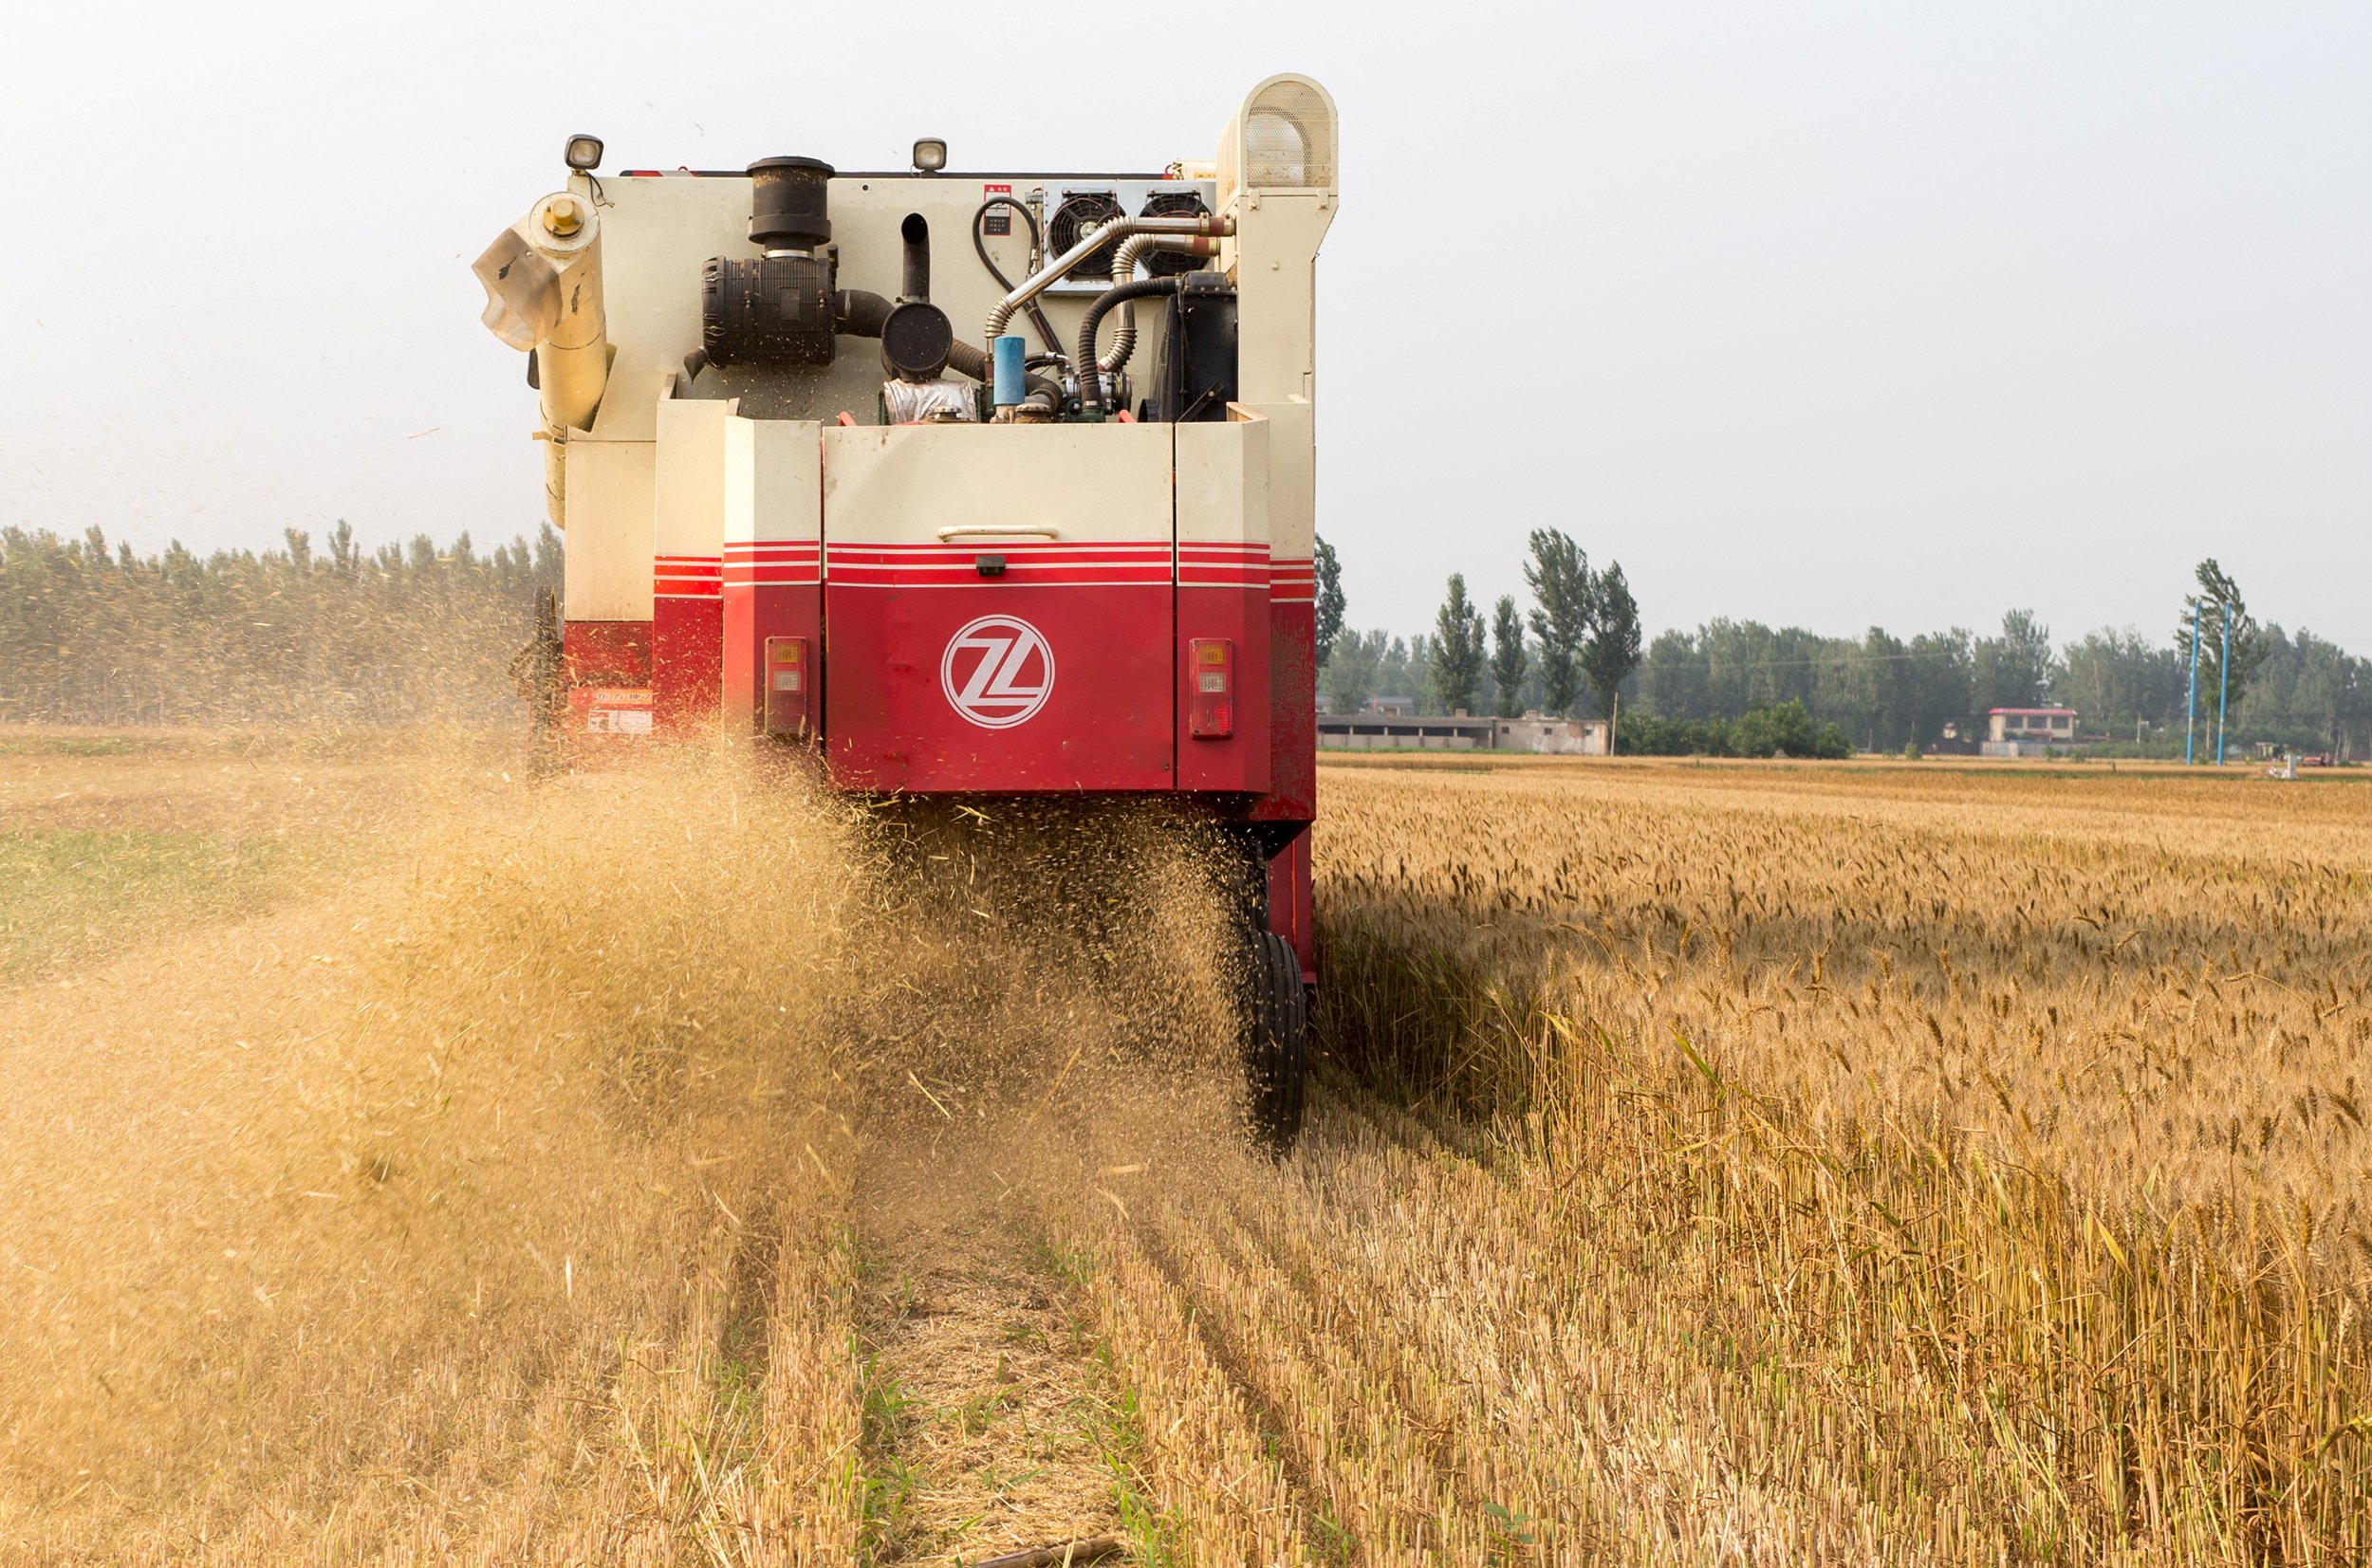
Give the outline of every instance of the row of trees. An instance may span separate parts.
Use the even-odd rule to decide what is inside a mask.
[[[2224,620],[2231,621],[2230,737],[2354,756],[2372,754],[2372,664],[2325,638],[2256,620],[2237,584],[2213,559],[2201,563],[2172,638],[2157,640],[2131,628],[2097,630],[2061,646],[2030,611],[2011,610],[1992,635],[1955,628],[1901,638],[1877,626],[1853,638],[1726,618],[1660,633],[1639,654],[1636,605],[1617,565],[1599,575],[1562,533],[1537,532],[1525,572],[1536,603],[1529,618],[1532,654],[1523,653],[1526,623],[1511,598],[1499,601],[1486,655],[1481,619],[1456,577],[1432,634],[1404,639],[1378,631],[1338,631],[1320,683],[1333,711],[1356,711],[1372,696],[1404,696],[1440,710],[1613,713],[1620,699],[1627,749],[1737,749],[1726,726],[1764,712],[1748,745],[1778,733],[1782,754],[1816,754],[1834,746],[1825,729],[1862,749],[1887,750],[1983,734],[1989,709],[2058,705],[2077,709],[2082,731],[2142,752],[2179,754],[2192,679],[2192,602],[2201,605],[2197,658],[2200,735],[2209,735],[2223,681]],[[1782,712],[1792,704],[1811,729]]]
[[[1948,728],[1972,734],[1990,707],[2039,707],[2048,697],[2053,663],[2048,633],[2026,611],[2006,615],[1998,636],[1976,636],[1960,628],[1900,639],[1875,626],[1859,638],[1830,638],[1798,628],[1773,629],[1757,622],[1716,619],[1693,632],[1666,631],[1653,639],[1637,685],[1640,704],[1660,719],[1696,723],[1793,702],[1821,722],[1835,724],[1855,744],[1872,750],[1935,745]]]
[[[1992,636],[1956,629],[1900,639],[1875,626],[1859,638],[1828,638],[1796,628],[1775,630],[1752,621],[1714,620],[1693,632],[1664,632],[1652,642],[1637,686],[1640,705],[1667,720],[1704,720],[1793,700],[1869,750],[1935,745],[1950,725],[1965,737],[1981,734],[1989,709],[2056,705],[2076,709],[2082,731],[2121,748],[2170,754],[2179,750],[2193,694],[2192,599],[2202,606],[2196,654],[2197,723],[2203,738],[2212,729],[2220,696],[2228,703],[2228,734],[2234,740],[2358,755],[2372,751],[2372,663],[2314,634],[2258,623],[2231,576],[2212,558],[2195,570],[2195,590],[2170,638],[2160,642],[2131,628],[2096,630],[2062,647],[2029,611],[2011,611]],[[2225,619],[2231,622],[2229,688],[2225,687]]]
[[[1530,537],[1528,613],[1509,595],[1486,618],[1455,575],[1432,633],[1407,638],[1346,628],[1338,558],[1322,540],[1315,553],[1322,691],[1335,712],[1355,711],[1372,695],[1406,696],[1439,710],[1622,714],[1627,749],[1759,749],[1819,755],[1831,729],[1859,747],[1888,750],[1981,732],[1987,709],[2057,703],[2078,710],[2083,730],[2160,752],[2179,750],[2192,673],[2192,602],[2200,605],[2197,684],[2204,734],[2220,691],[2229,621],[2231,736],[2355,756],[2372,754],[2372,663],[2310,632],[2257,622],[2235,581],[2213,560],[2201,563],[2172,639],[2104,628],[2060,647],[2029,612],[2011,611],[1992,636],[1955,629],[1899,638],[1878,627],[1851,638],[1725,618],[1659,634],[1641,651],[1639,608],[1619,563],[1599,570],[1563,531],[1541,528]],[[0,721],[117,723],[371,722],[431,717],[473,723],[516,715],[508,659],[528,636],[535,593],[561,581],[561,538],[550,527],[481,555],[465,533],[441,549],[427,537],[365,552],[342,521],[317,549],[308,533],[289,529],[280,550],[196,555],[177,544],[147,558],[92,529],[79,540],[17,528],[0,529]]]
[[[1798,700],[1755,707],[1736,718],[1719,716],[1695,721],[1662,719],[1647,712],[1623,717],[1620,739],[1621,749],[1630,754],[1841,759],[1852,755],[1854,747],[1836,723],[1815,719]]]
[[[1532,710],[1561,714],[1576,712],[1584,690],[1595,694],[1600,711],[1610,711],[1641,657],[1640,610],[1619,562],[1594,571],[1584,551],[1559,529],[1534,529],[1524,575],[1533,601],[1528,613],[1511,595],[1499,598],[1487,625],[1480,607],[1470,599],[1463,573],[1451,575],[1433,634],[1407,640],[1378,631],[1345,631],[1338,559],[1322,539],[1316,547],[1317,613],[1321,686],[1333,711],[1354,711],[1374,695],[1404,695],[1429,702],[1444,714],[1488,709],[1503,717]]]
[[[481,555],[466,532],[441,550],[427,536],[366,552],[341,521],[317,551],[309,533],[288,529],[280,550],[219,552],[201,558],[176,543],[147,558],[92,529],[79,540],[12,527],[0,531],[0,721],[119,724],[508,722],[519,712],[509,660],[529,636],[536,592],[561,582],[561,536],[549,528]]]

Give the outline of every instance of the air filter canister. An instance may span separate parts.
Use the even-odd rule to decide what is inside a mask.
[[[832,233],[828,216],[828,184],[834,173],[831,166],[814,158],[781,157],[760,160],[747,168],[752,183],[750,238],[768,250],[810,250],[828,242]]]
[[[747,258],[712,257],[704,264],[701,282],[702,347],[711,362],[722,367],[746,364],[824,366],[834,362],[835,341],[825,264],[820,259],[801,253]]]

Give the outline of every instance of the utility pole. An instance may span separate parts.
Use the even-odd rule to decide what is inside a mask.
[[[2197,668],[2199,646],[2199,601],[2193,598],[2190,601],[2193,620],[2189,683],[2186,710],[2185,766],[2193,766],[2196,725]]]
[[[2216,762],[2219,768],[2225,762],[2225,724],[2229,687],[2229,668],[2231,650],[2231,622],[2229,606],[2218,602],[2218,608],[2222,630],[2222,650],[2219,661],[2219,697],[2216,740]]]

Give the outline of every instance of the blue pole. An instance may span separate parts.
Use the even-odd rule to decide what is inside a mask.
[[[2196,599],[2193,602],[2193,619],[2189,687],[2186,708],[2186,729],[2185,766],[2192,766],[2194,760],[2194,740],[2196,725],[2197,665],[2199,647],[2199,606]]]
[[[2219,768],[2225,761],[2225,732],[2226,711],[2229,691],[2229,665],[2231,650],[2230,605],[2219,604],[2219,613],[2222,624],[2222,651],[2219,662],[2219,679],[2220,683],[2216,743],[2216,761]]]

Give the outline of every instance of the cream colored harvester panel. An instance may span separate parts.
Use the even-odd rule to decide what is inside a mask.
[[[1005,537],[1019,544],[1171,540],[1173,526],[1171,428],[1162,425],[1112,423],[1097,425],[926,425],[825,429],[825,507],[832,550],[847,544],[973,544]]]
[[[1244,413],[1227,422],[1197,422],[1176,425],[1177,540],[1181,545],[1193,543],[1246,543],[1265,546],[1269,543],[1270,524],[1269,502],[1269,464],[1268,421],[1257,414]]]
[[[722,402],[664,399],[658,403],[653,554],[657,557],[715,558],[722,544],[726,477],[725,429],[732,406]]]
[[[1314,263],[1335,208],[1331,197],[1324,193],[1248,193],[1234,209],[1237,230],[1228,260],[1238,288],[1239,347],[1238,397],[1250,404],[1280,402],[1296,397],[1314,399]]]
[[[1306,560],[1314,548],[1314,408],[1305,400],[1261,405],[1254,411],[1267,422],[1269,534],[1272,553],[1277,559]]]
[[[565,443],[565,479],[569,503],[565,543],[564,612],[571,621],[650,620],[653,607],[652,540],[655,447],[652,442],[609,442],[579,438]]]
[[[821,538],[822,467],[819,441],[822,428],[814,421],[756,420],[729,415],[722,421],[723,463],[723,538],[729,554],[738,544],[788,542],[814,542]]]

